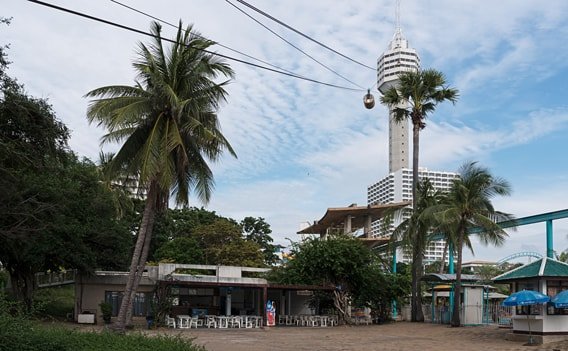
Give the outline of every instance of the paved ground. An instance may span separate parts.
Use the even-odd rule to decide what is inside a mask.
[[[364,326],[342,326],[330,328],[286,327],[277,327],[262,329],[195,329],[185,330],[161,329],[149,331],[149,334],[167,334],[190,338],[195,338],[194,342],[205,346],[208,351],[244,351],[257,350],[261,351],[314,350],[337,351],[350,350],[427,351],[474,351],[478,350],[487,351],[548,350],[546,351],[568,350],[568,343],[553,343],[536,346],[526,346],[521,342],[506,341],[505,335],[512,331],[491,326],[452,328],[442,325],[398,322],[393,324]]]

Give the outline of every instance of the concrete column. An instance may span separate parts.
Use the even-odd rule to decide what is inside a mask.
[[[348,215],[344,223],[344,233],[346,234],[351,233],[352,227],[352,216],[350,215]]]
[[[367,216],[366,217],[366,221],[364,229],[365,234],[367,238],[371,238],[371,231],[372,223],[372,219],[370,215],[369,215]]]
[[[226,302],[225,311],[225,315],[230,316],[231,314],[231,313],[232,295],[230,290],[228,289],[227,288]]]
[[[554,259],[553,238],[553,227],[552,220],[547,220],[546,223],[546,235],[547,241],[546,239],[547,247],[547,257],[550,258]]]
[[[263,320],[266,322],[263,324],[266,324],[267,313],[266,306],[268,300],[267,293],[267,286],[264,286],[263,289],[263,306],[262,310],[264,311],[263,314]],[[264,325],[263,326],[264,328]]]

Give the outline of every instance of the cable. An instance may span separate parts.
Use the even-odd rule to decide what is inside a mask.
[[[319,61],[315,58],[280,35],[265,25],[237,6],[233,4],[230,0],[224,0],[229,4],[242,13],[273,34],[297,50],[326,69],[331,72],[350,83],[362,89],[365,89],[358,84],[345,77],[331,68]],[[113,1],[115,0],[110,0]]]
[[[303,80],[327,86],[345,90],[356,91],[361,91],[361,89],[356,89],[337,85],[320,81],[289,73],[268,67],[263,66],[253,63],[218,53],[213,52],[203,49],[196,49],[203,52],[221,57],[226,59],[255,67],[284,75]],[[86,14],[41,1],[37,0],[27,0],[27,1],[68,13],[116,27],[129,31],[155,38],[153,34],[137,29]],[[176,41],[162,37],[157,37],[161,40],[173,43],[176,43]]]
[[[270,63],[261,59],[256,58],[252,56],[224,45],[220,44],[219,42],[215,42],[215,44],[228,50],[244,56],[262,63],[272,67],[291,74],[296,74],[293,72],[288,70]],[[178,26],[142,11],[127,5],[115,0],[109,0],[112,2],[138,13],[170,26],[174,28],[178,28]],[[208,39],[196,33],[192,34],[202,39]]]
[[[235,0],[264,16],[292,31],[321,46],[349,60],[362,66],[370,69],[374,71],[377,69],[369,66],[347,56],[320,42],[303,33],[287,24],[281,21],[267,13],[259,9],[243,0]]]

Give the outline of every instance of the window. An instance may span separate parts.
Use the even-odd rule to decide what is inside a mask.
[[[542,310],[542,304],[535,304],[537,305],[517,306],[516,307],[516,315],[540,315]]]
[[[564,290],[568,290],[568,281],[552,280],[547,280],[547,295],[552,298],[559,293]],[[547,305],[547,315],[568,315],[568,308],[555,308],[553,303],[549,302]]]
[[[135,296],[133,304],[133,316],[146,316],[150,309],[151,297],[151,293],[138,292]],[[109,291],[105,291],[105,302],[112,304],[112,316],[116,317],[118,314],[122,300],[123,292]]]
[[[547,283],[547,295],[551,297],[553,297],[562,291],[568,289],[568,281],[552,280],[548,280]]]

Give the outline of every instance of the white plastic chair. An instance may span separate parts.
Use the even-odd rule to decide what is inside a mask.
[[[198,328],[199,324],[200,321],[198,317],[192,317],[189,321],[189,328],[196,327],[194,328]]]
[[[168,315],[166,315],[166,321],[165,319],[166,325],[167,327],[176,328],[176,323],[175,318],[173,318]]]
[[[231,316],[229,320],[229,325],[232,327],[236,327],[241,328],[242,326],[242,318],[239,316]]]
[[[212,328],[210,327],[217,328],[217,322],[215,316],[206,316],[206,324],[207,328]]]

